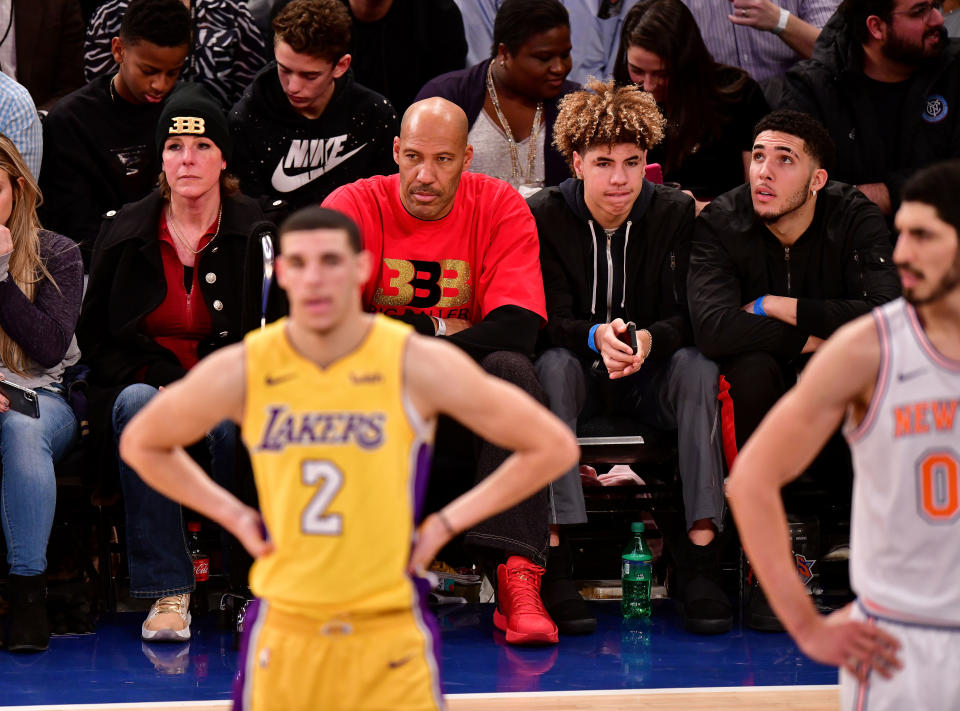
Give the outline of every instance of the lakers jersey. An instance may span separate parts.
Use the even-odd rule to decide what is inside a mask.
[[[948,359],[933,347],[920,324],[915,309],[901,298],[873,311],[882,355],[874,395],[861,425],[846,429],[855,469],[851,533],[851,583],[866,608],[876,614],[912,621],[960,625],[960,419],[957,412],[960,399],[960,361]]]
[[[410,327],[377,315],[361,344],[353,352],[324,368],[298,354],[287,340],[285,318],[245,338],[246,399],[241,432],[252,461],[261,510],[275,552],[256,561],[249,576],[253,592],[276,606],[303,614],[323,616],[345,612],[374,612],[409,607],[414,601],[413,583],[406,574],[415,518],[424,492],[429,463],[427,440],[433,428],[421,420],[404,393],[403,360]]]

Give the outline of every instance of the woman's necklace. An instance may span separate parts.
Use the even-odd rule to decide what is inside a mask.
[[[493,78],[493,60],[488,67],[486,82],[486,87],[497,115],[498,120],[505,134],[510,150],[514,182],[518,188],[523,185],[541,187],[535,176],[535,167],[538,144],[537,140],[540,127],[543,109],[543,101],[538,101],[533,122],[527,156],[527,169],[526,174],[521,171],[519,149],[510,127],[503,113],[496,91]]]
[[[222,205],[219,207],[215,233],[208,242],[201,247],[197,249],[192,248],[189,243],[184,237],[182,232],[176,222],[172,210],[172,204],[168,208],[169,222],[173,229],[173,234],[184,247],[195,255],[199,254],[202,251],[211,243],[215,240],[219,233],[222,215]]]

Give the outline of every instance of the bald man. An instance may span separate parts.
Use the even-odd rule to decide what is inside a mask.
[[[511,382],[545,402],[529,357],[546,316],[536,225],[527,204],[507,182],[468,171],[474,152],[467,142],[468,120],[459,106],[439,97],[416,102],[405,113],[392,151],[400,173],[366,179],[338,188],[323,203],[355,219],[376,266],[363,291],[363,307],[407,322],[420,333],[448,339],[476,359],[486,371]],[[465,542],[487,566],[497,587],[498,606],[493,619],[510,644],[541,644],[558,642],[558,627],[543,604],[544,600],[565,616],[573,605],[575,618],[596,624],[569,581],[569,570],[549,571],[541,598],[541,584],[549,543],[548,493],[545,489],[515,507],[469,530]],[[450,420],[441,420],[427,510],[437,509],[473,481],[458,481],[449,472],[451,458],[460,478],[483,480],[508,454],[482,441],[476,447],[471,435]],[[465,471],[462,456],[477,451],[476,466]],[[561,583],[553,586],[554,572],[563,574]]]

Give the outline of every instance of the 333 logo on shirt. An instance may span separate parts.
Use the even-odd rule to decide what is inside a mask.
[[[380,281],[373,298],[373,306],[403,306],[420,309],[437,308],[453,308],[467,304],[472,300],[473,290],[470,264],[464,260],[448,259],[437,261],[384,258]]]

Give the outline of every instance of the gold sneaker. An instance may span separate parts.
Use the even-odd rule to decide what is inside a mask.
[[[142,626],[141,637],[144,641],[155,641],[182,642],[190,639],[190,630],[191,616],[189,611],[190,593],[163,597],[154,602],[147,617]]]

